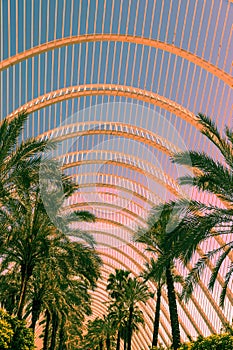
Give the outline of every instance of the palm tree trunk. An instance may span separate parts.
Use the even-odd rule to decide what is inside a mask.
[[[38,321],[40,314],[41,308],[41,304],[40,300],[34,299],[33,297],[32,308],[32,321],[30,327],[33,331],[34,334],[35,330],[36,322]]]
[[[48,310],[47,309],[45,313],[46,321],[45,329],[44,333],[43,346],[43,350],[48,350],[48,345],[49,331],[50,323],[51,319],[50,314]]]
[[[65,319],[63,315],[62,318],[62,319],[60,327],[59,336],[59,343],[58,350],[65,350],[66,348],[64,342],[65,344],[65,331],[64,333]]]
[[[127,350],[131,350],[131,346],[132,332],[132,327],[133,311],[133,305],[130,305],[129,312],[128,326],[127,333],[127,341],[128,345]]]
[[[125,334],[124,337],[124,350],[127,350],[127,339]]]
[[[57,337],[58,323],[59,323],[58,316],[56,312],[54,312],[52,318],[52,333],[51,338],[50,349],[48,350],[55,350]]]
[[[27,269],[26,268],[22,268],[21,275],[21,281],[20,294],[17,311],[17,317],[20,319],[22,319],[23,310],[25,302],[26,295],[28,282],[29,281],[29,277],[27,273]]]
[[[111,345],[110,336],[108,332],[106,339],[106,348],[107,350],[111,350]]]
[[[117,335],[117,339],[116,350],[120,350],[120,341],[121,337],[120,330],[118,330]]]
[[[178,314],[176,300],[173,277],[171,271],[170,265],[169,264],[166,268],[166,278],[168,297],[169,308],[171,324],[172,331],[173,345],[174,350],[178,349],[180,345],[180,332],[179,327]]]
[[[103,350],[103,342],[102,337],[99,342],[99,350]]]
[[[153,333],[152,348],[156,346],[157,346],[158,341],[159,325],[160,314],[161,296],[161,286],[159,282],[157,290],[156,309],[155,310],[154,326]]]

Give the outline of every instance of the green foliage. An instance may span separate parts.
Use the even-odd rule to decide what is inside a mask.
[[[6,312],[0,308],[0,349],[3,350],[7,349],[10,350],[34,350],[34,339],[32,331],[26,327],[26,322],[18,320],[16,317],[11,316]]]
[[[128,271],[116,269],[115,272],[110,274],[108,280],[107,290],[111,299],[112,299],[109,308],[109,316],[117,334],[117,350],[120,350],[119,343],[119,338],[123,339],[126,344],[127,342],[127,350],[131,350],[131,341],[133,333],[138,330],[138,324],[144,324],[143,314],[139,307],[138,303],[142,303],[146,304],[147,300],[152,296],[143,280],[139,277],[140,278],[134,278],[130,277],[130,272]]]
[[[209,350],[207,349],[216,350],[232,350],[233,348],[233,336],[228,333],[224,333],[222,334],[215,334],[205,338],[204,337],[200,337],[195,341],[193,341],[189,343],[182,344],[182,346],[178,349],[181,350]]]
[[[9,349],[9,345],[13,336],[13,330],[9,322],[8,322],[4,319],[1,318],[1,315],[0,316],[0,349],[4,350],[5,349]],[[0,313],[1,314],[1,310]]]
[[[180,342],[180,333],[175,291],[174,284],[175,280],[173,272],[174,263],[174,259],[179,257],[175,253],[175,243],[170,238],[177,229],[180,223],[179,213],[180,215],[180,208],[176,208],[176,202],[169,202],[169,203],[158,205],[153,207],[147,220],[147,227],[139,228],[134,237],[136,242],[146,245],[146,250],[152,252],[154,255],[149,264],[145,265],[144,276],[146,278],[155,281],[159,284],[166,283],[167,289],[168,302],[171,324],[173,343],[174,349],[178,349]],[[159,318],[156,314],[154,325],[154,331],[152,345],[155,345],[157,341],[159,325]]]
[[[19,350],[31,350],[30,339],[42,314],[48,312],[50,318],[46,325],[44,347],[53,350],[56,346],[63,350],[80,334],[85,315],[91,315],[90,300],[90,291],[96,287],[97,280],[100,276],[100,268],[101,260],[95,250],[95,242],[91,234],[75,228],[73,224],[80,221],[95,222],[95,216],[87,211],[78,211],[71,212],[64,209],[67,198],[77,190],[77,185],[73,183],[69,176],[63,173],[58,162],[47,155],[47,150],[55,150],[56,142],[48,140],[39,140],[31,139],[21,142],[21,134],[24,124],[27,119],[27,112],[22,114],[10,121],[6,119],[0,126],[0,229],[1,233],[0,242],[0,304],[11,314],[16,314],[19,320],[31,316],[30,330],[15,318],[1,320],[2,330],[1,344],[0,349]]]
[[[195,170],[192,175],[188,174],[178,179],[182,185],[190,185],[200,191],[206,192],[209,199],[213,195],[218,197],[224,204],[224,208],[220,205],[215,206],[193,201],[187,206],[182,225],[170,235],[171,240],[176,243],[176,254],[187,264],[190,260],[195,252],[198,245],[211,237],[219,235],[226,243],[217,248],[204,252],[186,278],[182,295],[186,300],[189,298],[198,282],[206,266],[206,262],[211,259],[215,261],[211,277],[208,284],[208,288],[212,291],[214,287],[219,271],[226,261],[227,257],[231,252],[233,247],[233,242],[231,238],[232,228],[232,219],[233,213],[232,209],[233,197],[233,131],[226,127],[224,133],[219,131],[216,124],[208,117],[199,113],[197,117],[201,126],[201,132],[216,146],[217,158],[204,152],[188,151],[177,153],[172,156],[172,161],[180,165],[192,166]],[[233,263],[231,263],[226,270],[224,277],[224,282],[220,298],[220,306],[223,307],[225,298],[233,275]]]

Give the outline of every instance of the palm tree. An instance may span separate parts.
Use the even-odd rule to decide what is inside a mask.
[[[93,263],[97,269],[90,283],[94,283],[98,274],[98,259],[94,258],[94,242],[91,235],[72,229],[71,224],[81,220],[94,221],[94,216],[87,212],[64,213],[62,206],[64,200],[74,192],[76,187],[60,170],[59,165],[52,160],[42,160],[41,152],[50,147],[47,141],[41,141],[29,140],[17,147],[16,143],[27,117],[26,113],[22,114],[11,122],[4,121],[0,127],[1,143],[0,163],[1,168],[0,181],[0,218],[1,240],[0,250],[1,264],[1,272],[11,271],[13,267],[20,275],[20,289],[18,295],[16,311],[18,317],[22,319],[29,283],[36,267],[49,259],[52,247],[65,238],[65,234],[75,236],[82,240],[83,244],[76,245],[75,252],[70,252],[68,257],[75,259],[79,252],[79,259],[84,259],[78,268],[87,274],[88,267],[82,265],[87,262],[90,268]],[[32,329],[34,328],[40,309],[35,296],[34,300]],[[63,237],[58,236],[62,231]],[[77,260],[73,264],[77,266]]]
[[[66,348],[66,341],[69,337],[69,331],[67,326],[69,318],[75,319],[72,326],[80,327],[86,315],[90,314],[90,296],[89,291],[95,287],[99,275],[100,259],[95,252],[93,236],[76,229],[71,225],[78,221],[86,221],[93,222],[95,219],[94,215],[86,211],[66,212],[63,208],[63,203],[77,188],[65,174],[61,173],[59,164],[55,161],[42,158],[42,153],[55,145],[45,141],[28,140],[17,146],[17,140],[28,115],[22,114],[12,122],[4,121],[0,127],[0,228],[1,232],[0,245],[0,278],[4,281],[0,289],[0,300],[8,309],[11,313],[15,312],[21,320],[26,303],[27,307],[25,316],[32,314],[31,328],[34,330],[41,313],[45,311],[44,349],[54,350],[59,333],[60,340],[58,345],[60,349]],[[70,241],[69,237],[75,237],[76,242]],[[76,333],[80,332],[76,328]]]
[[[43,152],[46,147],[50,147],[47,140],[26,139],[26,142],[22,141],[18,144],[23,128],[28,116],[27,112],[23,112],[10,121],[6,119],[0,124],[0,207],[6,205],[6,201],[9,197],[10,193],[16,188],[16,181],[21,171],[25,172],[25,168],[33,171],[34,167],[39,165],[41,158],[41,152]]]
[[[35,326],[41,314],[46,308],[49,311],[54,299],[54,295],[57,295],[57,300],[60,299],[60,309],[63,302],[63,313],[67,308],[67,314],[71,309],[68,305],[79,305],[78,311],[81,318],[81,316],[86,304],[89,304],[90,300],[90,296],[88,290],[95,288],[95,281],[97,280],[99,271],[99,257],[89,248],[80,247],[80,243],[72,242],[65,236],[61,235],[61,239],[50,249],[49,257],[39,265],[35,267],[31,280],[31,284],[29,288],[29,302],[27,306],[27,315],[32,314],[31,328],[35,331]],[[82,270],[81,272],[77,262],[80,259],[78,255],[81,248],[86,251],[86,261],[88,264],[86,271]]]
[[[124,297],[125,303],[128,307],[129,312],[127,328],[127,341],[128,345],[127,350],[131,350],[131,345],[133,329],[133,321],[135,309],[136,305],[140,302],[146,303],[147,300],[151,297],[152,297],[151,293],[148,291],[148,287],[144,284],[144,282],[139,280],[136,278],[129,278],[128,281],[127,285],[125,289],[125,293]]]
[[[0,213],[2,233],[2,244],[0,248],[0,253],[2,260],[1,265],[2,271],[7,270],[13,263],[20,268],[21,280],[21,284],[17,312],[17,317],[22,318],[22,315],[29,282],[33,274],[35,267],[49,258],[52,247],[55,245],[67,235],[75,236],[85,242],[94,249],[94,242],[92,236],[79,230],[72,229],[70,225],[85,218],[89,221],[94,219],[92,214],[85,212],[80,212],[66,213],[62,212],[62,201],[74,191],[75,187],[64,175],[62,179],[63,190],[60,192],[60,183],[53,182],[53,188],[49,187],[49,191],[50,197],[53,201],[53,210],[56,214],[54,223],[54,218],[49,215],[42,199],[41,191],[41,183],[38,178],[38,172],[36,178],[32,178],[28,171],[24,171],[22,179],[20,173],[16,180],[17,188],[12,197],[10,202],[0,209]],[[85,246],[80,244],[76,250],[79,249],[79,254],[84,259],[89,254]],[[61,173],[57,165],[53,170],[59,174]],[[79,269],[84,269],[83,261],[80,265]],[[74,256],[74,252],[70,253],[70,257]],[[63,236],[59,236],[61,231]]]
[[[113,300],[113,306],[125,311],[118,315],[122,318],[118,321],[123,322],[123,328],[120,328],[123,334],[125,346],[127,343],[127,350],[131,350],[131,341],[134,328],[135,321],[140,312],[136,305],[140,302],[146,303],[147,300],[151,297],[151,293],[149,293],[148,288],[144,283],[136,278],[129,277],[130,273],[129,271],[120,270],[116,270],[114,274],[110,274],[108,281],[107,291],[108,289],[110,296]],[[119,344],[120,333],[118,333],[118,340],[117,344]],[[138,321],[142,322],[142,317],[138,317]],[[123,315],[126,310],[128,315],[125,317]],[[126,328],[125,325],[125,320],[126,322]]]
[[[88,324],[88,331],[86,337],[88,346],[94,349],[103,350],[104,348],[104,344],[106,341],[108,337],[109,339],[108,327],[106,327],[105,320],[98,317],[93,320],[94,321],[89,321]]]
[[[233,132],[227,127],[225,127],[225,136],[221,135],[215,123],[208,117],[202,114],[198,114],[199,122],[202,128],[201,131],[216,147],[219,152],[219,156],[218,160],[213,159],[211,156],[203,152],[197,152],[193,151],[178,153],[173,156],[173,162],[184,165],[190,165],[190,160],[194,170],[194,176],[188,175],[180,178],[180,183],[193,186],[200,191],[206,192],[210,199],[214,194],[222,201],[223,205],[219,206],[208,205],[194,201],[189,204],[182,226],[186,226],[186,232],[185,236],[178,230],[172,234],[172,239],[180,243],[177,248],[177,254],[182,255],[185,263],[190,260],[198,245],[202,242],[212,237],[220,237],[224,235],[226,242],[221,244],[219,248],[213,250],[209,250],[205,255],[200,258],[187,278],[183,294],[187,297],[191,294],[194,286],[198,281],[201,273],[205,267],[208,259],[217,256],[215,264],[209,283],[209,289],[213,289],[218,273],[226,258],[233,248],[233,242],[228,238],[232,232],[233,206]],[[233,273],[233,263],[231,263],[224,277],[225,281],[220,298],[220,305],[223,306],[227,288]]]
[[[129,271],[120,269],[116,269],[115,272],[110,274],[108,280],[107,291],[109,291],[109,296],[113,299],[117,300],[121,297],[122,293],[123,289],[124,290],[128,280],[130,273]]]
[[[19,249],[19,242],[17,242],[21,233],[22,228],[26,231],[30,231],[29,224],[31,218],[29,212],[33,209],[30,205],[30,202],[34,202],[37,207],[38,191],[34,191],[33,196],[29,188],[35,183],[41,158],[41,153],[46,147],[50,147],[48,141],[39,141],[30,139],[17,145],[23,126],[27,118],[27,114],[23,113],[11,121],[4,120],[0,127],[0,219],[1,237],[0,252],[2,260],[1,267],[2,271],[9,268],[10,264],[20,262],[21,284],[18,306],[18,315],[21,319],[25,296],[25,292],[27,288],[28,278],[31,274],[31,270],[33,265],[32,261],[35,257],[27,255],[21,256],[18,251],[14,249],[14,243]],[[25,245],[29,244],[30,239],[28,236],[28,240],[24,241]],[[25,262],[29,258],[29,263]],[[15,259],[12,259],[14,255]]]
[[[124,303],[115,301],[109,305],[108,311],[108,315],[111,321],[112,327],[116,334],[116,350],[120,350],[120,341],[122,337],[124,340],[125,331],[127,324],[128,314],[128,310],[124,304]],[[126,345],[126,340],[125,343]]]
[[[20,274],[18,269],[14,267],[12,267],[8,272],[2,275],[0,275],[0,302],[2,307],[11,315],[13,315],[16,311],[18,301],[20,285]]]
[[[178,316],[174,283],[173,268],[174,264],[173,260],[174,254],[174,248],[171,242],[167,238],[173,230],[176,230],[179,225],[177,220],[177,216],[174,211],[174,203],[164,203],[166,204],[159,205],[153,208],[147,222],[149,228],[140,228],[135,235],[135,241],[141,243],[145,244],[147,250],[155,254],[157,260],[154,261],[153,266],[153,277],[157,282],[161,282],[165,278],[167,289],[168,300],[171,324],[173,342],[173,346],[175,350],[179,348],[180,342],[180,334]]]

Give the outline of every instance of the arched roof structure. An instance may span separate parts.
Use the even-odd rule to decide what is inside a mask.
[[[177,167],[170,162],[169,156],[177,150],[193,149],[215,153],[213,146],[201,135],[195,116],[199,112],[209,115],[222,131],[224,125],[232,126],[232,107],[233,95],[232,60],[233,44],[232,35],[233,3],[229,0],[179,0],[175,1],[151,0],[88,0],[84,1],[68,0],[5,0],[0,2],[0,118],[13,118],[21,110],[26,109],[30,114],[23,136],[50,137],[61,140],[56,156],[63,161],[64,168],[80,185],[79,192],[66,203],[71,208],[85,208],[96,214],[99,220],[94,224],[79,224],[84,228],[92,232],[97,242],[97,248],[104,262],[103,277],[93,295],[93,317],[102,314],[107,295],[105,288],[108,274],[116,268],[127,268],[135,275],[141,272],[144,263],[149,257],[142,246],[132,241],[132,233],[139,224],[143,226],[150,208],[155,204],[168,199],[173,199],[182,194],[196,197],[196,193],[179,187],[176,178],[188,170]],[[217,304],[222,278],[220,274],[214,293],[210,293],[206,287],[212,266],[209,262],[204,276],[188,304],[178,303],[182,339],[186,340],[188,336],[206,335],[220,330],[223,322],[232,321],[232,288],[227,291],[226,303],[223,311]],[[143,309],[146,325],[133,339],[133,350],[148,348],[152,337],[152,327],[155,302],[151,300]],[[167,346],[171,341],[168,306],[165,292],[163,292],[159,341]],[[186,268],[177,265],[177,270],[185,275],[192,264]],[[218,246],[219,242],[213,239],[206,243],[213,248]],[[204,244],[197,252],[197,256],[205,250]],[[181,286],[177,284],[176,289],[180,292]],[[151,283],[152,290],[157,287]]]

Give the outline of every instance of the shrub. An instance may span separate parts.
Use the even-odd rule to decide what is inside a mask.
[[[195,341],[193,341],[189,343],[182,344],[182,346],[178,349],[181,350],[209,350],[207,349],[216,350],[232,350],[233,348],[233,337],[231,334],[227,333],[222,333],[224,334],[215,334],[205,338],[204,337],[200,337]]]
[[[34,338],[31,329],[26,327],[26,322],[18,320],[16,317],[11,316],[6,312],[2,309],[0,309],[0,349],[3,350],[34,350]]]
[[[9,345],[13,336],[13,330],[10,324],[6,320],[1,318],[1,313],[0,316],[0,349],[2,350],[9,349]]]

